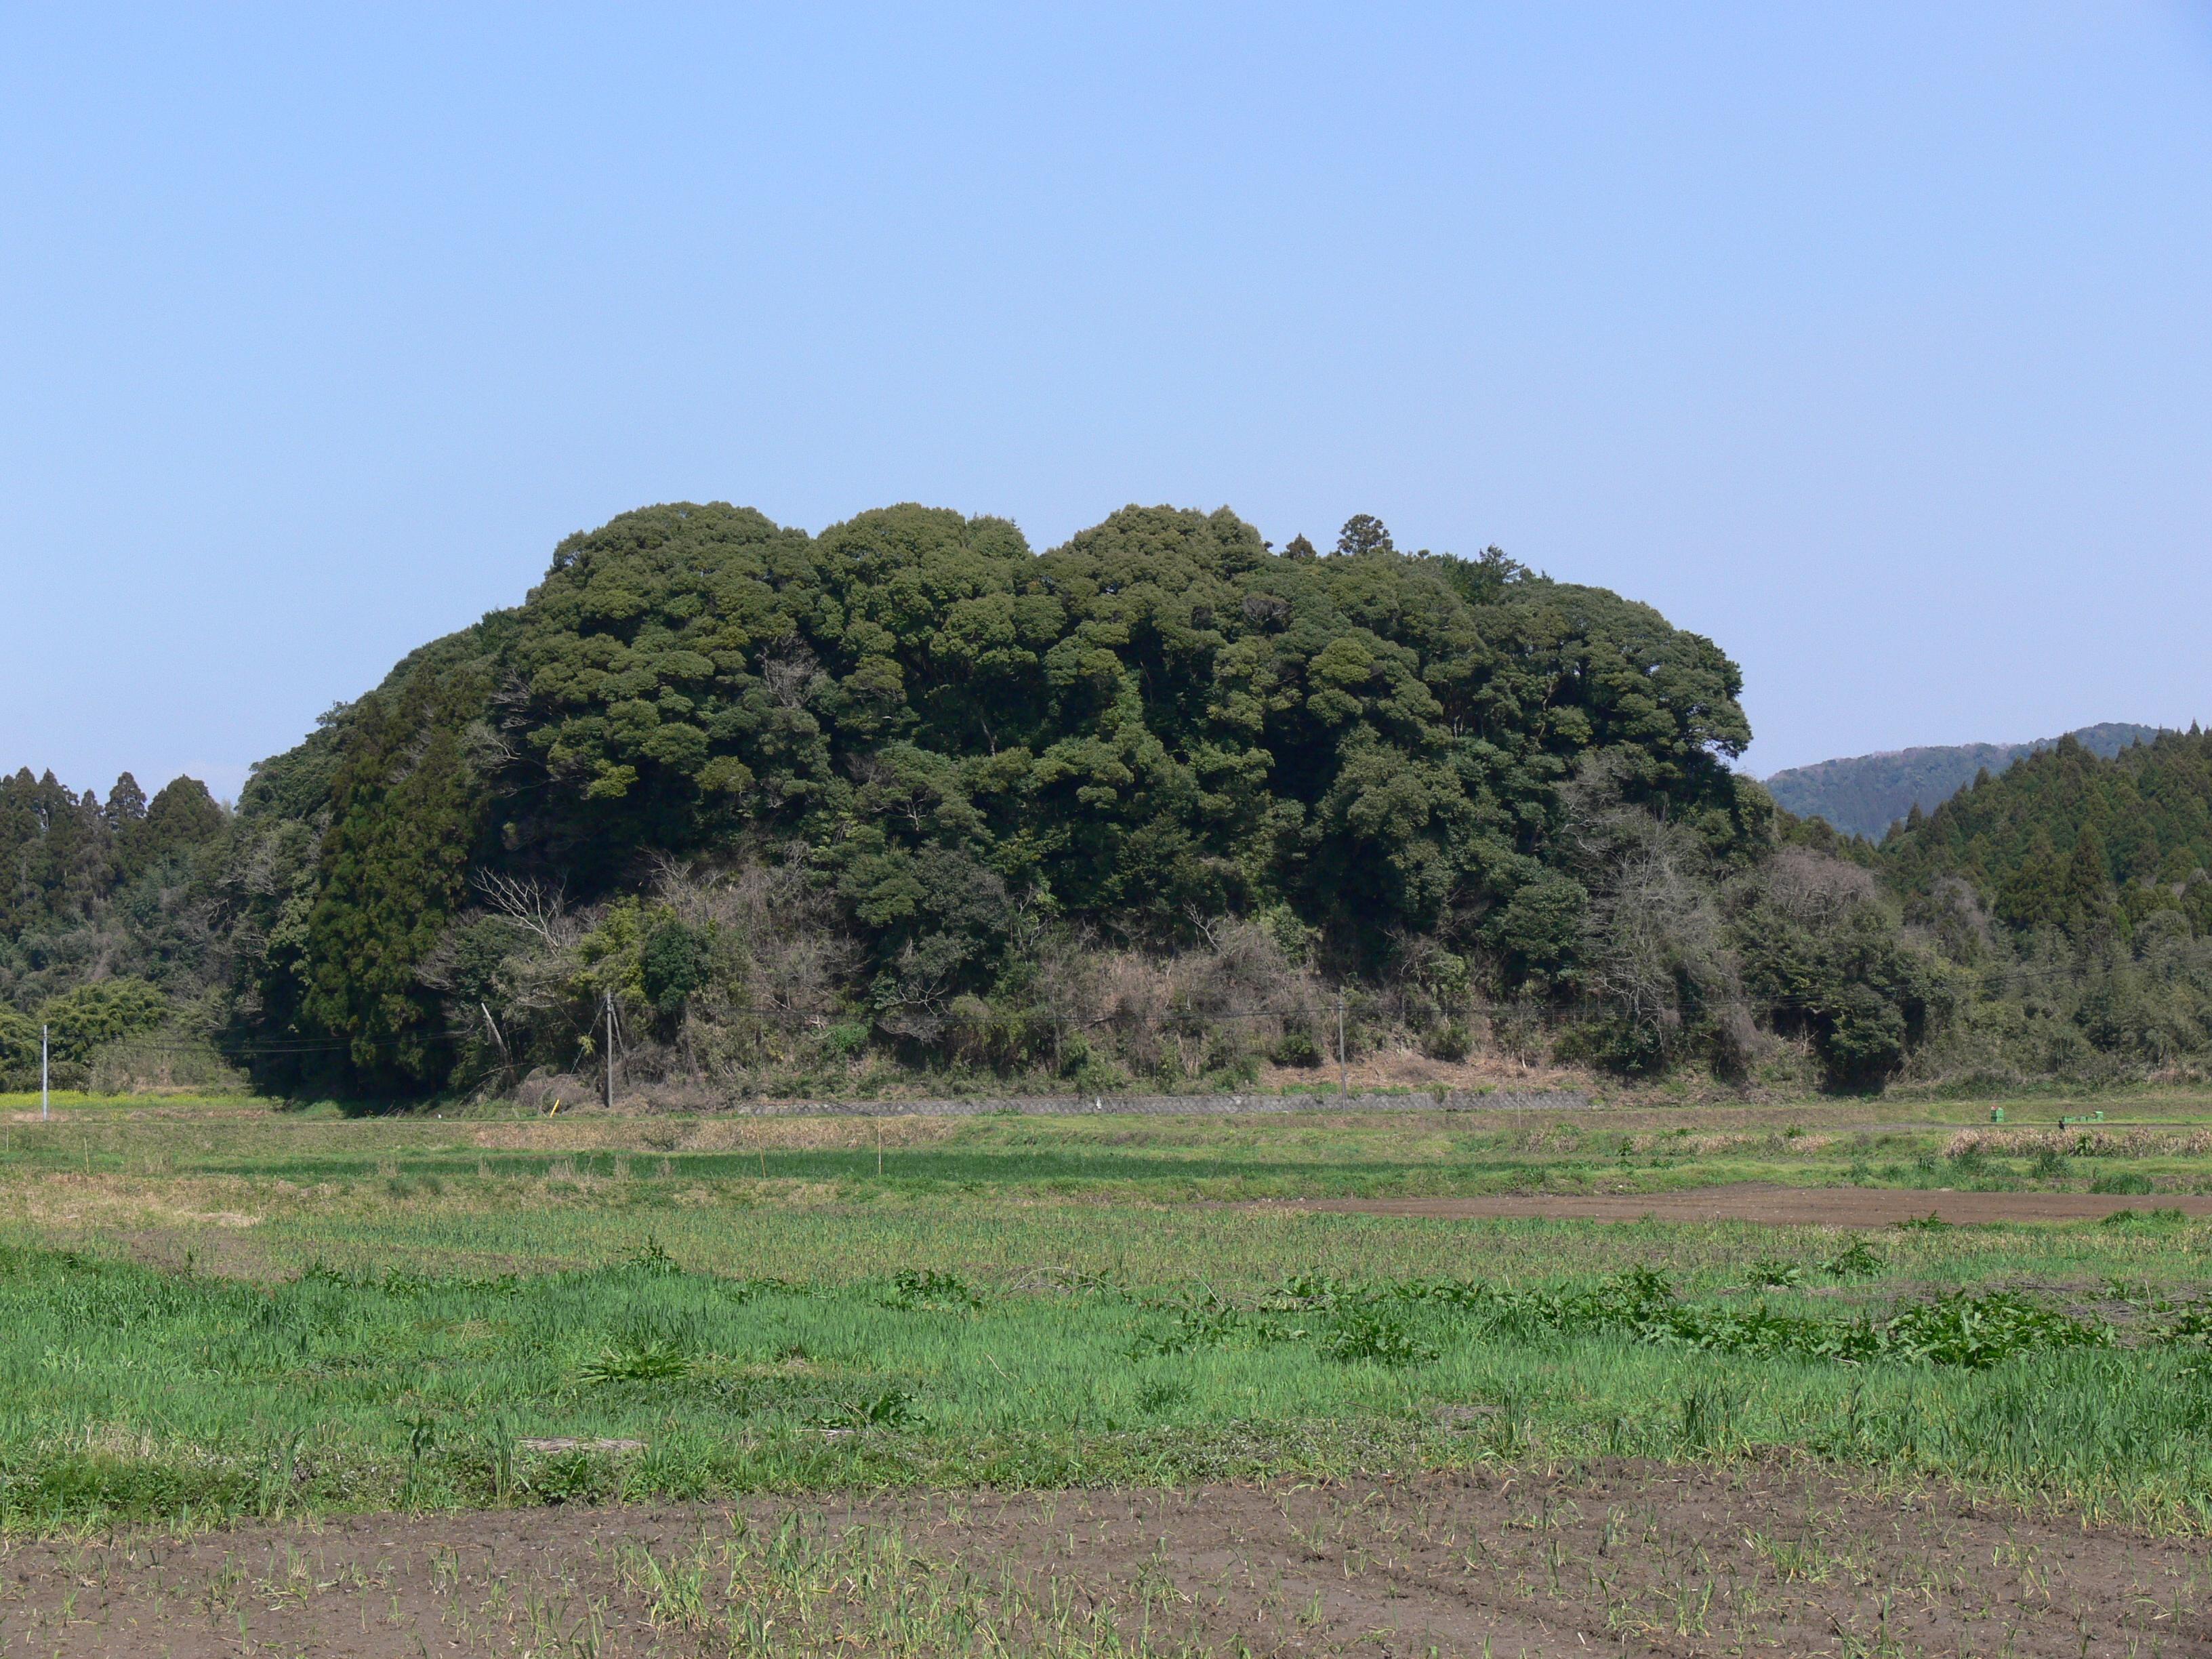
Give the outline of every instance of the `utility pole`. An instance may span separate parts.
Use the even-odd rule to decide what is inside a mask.
[[[1348,1065],[1346,1054],[1344,1000],[1340,990],[1336,997],[1336,1017],[1340,1066],[1340,1096],[1348,1101]]]
[[[41,1118],[44,1121],[50,1118],[48,1047],[48,1026],[41,1024]]]
[[[503,1036],[491,1014],[487,1001],[480,999],[479,1006],[486,1020],[488,1027],[501,1054],[503,1067],[509,1072],[513,1070],[512,1062]]]
[[[614,1081],[615,1007],[611,988],[606,994],[606,1030],[605,1087],[605,1104],[609,1112],[614,1109]]]

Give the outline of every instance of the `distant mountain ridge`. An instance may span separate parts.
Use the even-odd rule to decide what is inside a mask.
[[[1778,772],[1764,781],[1765,787],[1779,805],[1801,817],[1820,817],[1842,833],[1863,835],[1877,842],[1916,805],[1926,814],[1986,768],[1994,776],[2027,754],[2057,745],[2059,738],[2023,743],[1917,747],[1828,761]],[[2133,743],[2152,739],[2160,727],[2110,721],[2065,733],[2100,757],[2110,758]]]

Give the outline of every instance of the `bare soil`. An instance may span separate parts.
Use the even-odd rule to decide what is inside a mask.
[[[689,1619],[640,1565],[646,1553],[667,1564],[732,1534],[732,1512],[700,1508],[556,1508],[426,1516],[361,1516],[167,1538],[14,1545],[0,1561],[0,1651],[59,1656],[337,1656],[728,1654],[748,1624],[777,1652],[882,1652],[888,1644],[858,1574],[818,1577],[806,1597],[783,1597],[764,1569],[765,1541],[788,1522],[832,1551],[862,1530],[903,1544],[907,1573],[1000,1596],[1019,1585],[1032,1605],[1109,1611],[1127,1651],[1142,1627],[1155,1652],[1505,1655],[1834,1653],[2184,1656],[2212,1653],[2205,1544],[1984,1510],[1955,1494],[1923,1491],[1882,1497],[1808,1468],[1776,1464],[1696,1468],[1613,1462],[1564,1475],[1452,1473],[1340,1485],[746,1501],[747,1547],[721,1549]],[[907,1637],[898,1651],[950,1651]]]
[[[2118,1195],[2062,1192],[1967,1192],[1907,1188],[1794,1188],[1776,1183],[1743,1182],[1659,1193],[1569,1194],[1553,1194],[1280,1200],[1270,1206],[1330,1212],[1455,1218],[1508,1217],[1633,1221],[1646,1218],[1679,1222],[1745,1221],[1776,1224],[1874,1228],[1934,1215],[1951,1224],[2099,1219],[2119,1210],[2179,1209],[2191,1216],[2212,1215],[2212,1194]]]

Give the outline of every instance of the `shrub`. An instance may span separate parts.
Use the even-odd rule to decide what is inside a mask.
[[[1620,1015],[1583,1022],[1568,1028],[1562,1035],[1558,1048],[1560,1059],[1580,1060],[1628,1076],[1654,1075],[1665,1070],[1670,1060],[1666,1031],[1656,1024]]]
[[[1455,1020],[1447,1019],[1431,1026],[1424,1035],[1421,1042],[1422,1050],[1431,1059],[1454,1063],[1465,1060],[1473,1048],[1472,1034],[1464,1024]]]
[[[36,1024],[43,1022],[51,1027],[49,1047],[52,1060],[82,1062],[102,1043],[151,1031],[161,1024],[168,1013],[168,1003],[153,985],[135,978],[118,977],[91,981],[44,1003],[35,1020],[27,1022],[27,1063],[36,1065]]]

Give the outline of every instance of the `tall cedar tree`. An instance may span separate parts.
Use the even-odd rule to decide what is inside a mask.
[[[468,866],[483,817],[483,794],[463,751],[462,731],[472,711],[482,707],[484,689],[465,672],[415,674],[396,695],[371,695],[356,712],[333,792],[331,824],[322,848],[319,893],[307,927],[307,987],[299,1010],[299,1035],[344,1039],[354,1085],[374,1089],[422,1084],[441,1075],[447,1060],[440,1043],[438,1000],[416,981],[416,968],[465,899]]]

